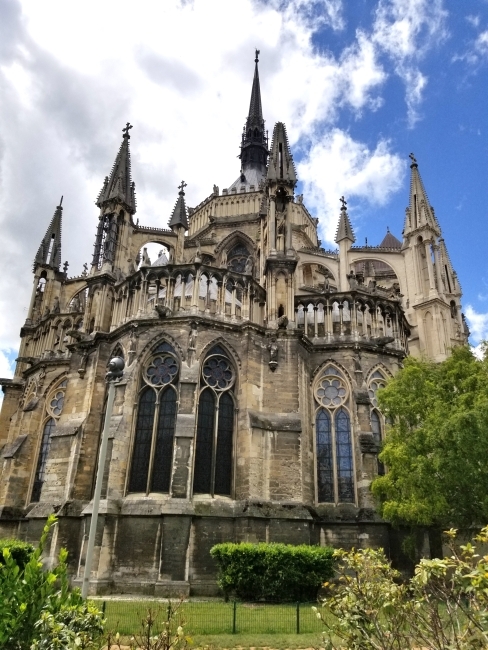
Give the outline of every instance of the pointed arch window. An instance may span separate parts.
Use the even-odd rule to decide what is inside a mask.
[[[31,502],[39,502],[41,497],[42,488],[45,481],[46,469],[51,443],[52,436],[55,430],[57,421],[62,413],[65,397],[65,391],[67,384],[67,380],[63,379],[49,394],[46,401],[46,413],[47,419],[44,420],[41,439],[38,454],[31,495]]]
[[[227,496],[231,496],[232,492],[235,408],[234,393],[236,373],[224,349],[220,346],[215,346],[206,357],[202,366],[199,397],[193,480],[193,493]]]
[[[368,393],[373,407],[371,411],[371,428],[374,440],[378,450],[380,450],[383,441],[384,433],[384,418],[378,408],[378,403],[377,392],[386,386],[386,377],[380,370],[376,370],[371,376],[368,383]],[[385,466],[381,461],[377,460],[377,472],[380,476],[385,474]]]
[[[240,273],[244,273],[246,266],[248,260],[250,256],[250,252],[244,244],[238,243],[230,250],[227,256],[227,265],[230,270]]]
[[[169,493],[171,486],[172,463],[177,409],[177,393],[179,370],[179,362],[173,347],[167,343],[162,343],[153,352],[143,369],[142,377],[144,384],[139,396],[131,464],[128,486],[128,492],[142,492],[147,494],[151,492]]]
[[[348,407],[350,396],[349,390],[343,373],[334,366],[328,366],[321,374],[314,386],[315,408],[315,439],[317,490],[317,501],[327,503],[355,503],[354,464],[351,425]]]

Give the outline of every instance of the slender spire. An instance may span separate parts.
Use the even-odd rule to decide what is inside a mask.
[[[281,180],[286,182],[294,187],[297,181],[296,172],[287,137],[285,124],[281,122],[277,122],[274,128],[269,161],[267,175],[267,180],[277,181]]]
[[[255,54],[255,68],[250,101],[249,112],[243,131],[241,143],[241,151],[240,156],[243,175],[252,170],[257,170],[264,178],[268,153],[268,142],[262,110],[258,64],[260,51],[256,49]]]
[[[342,204],[340,217],[336,234],[335,240],[336,244],[345,239],[349,239],[353,244],[355,241],[355,237],[349,218],[347,211],[347,203],[343,195],[340,200]]]
[[[420,228],[427,226],[431,228],[438,237],[440,234],[440,228],[433,209],[430,203],[418,169],[418,164],[413,152],[409,156],[411,162],[410,166],[411,170],[410,200],[406,215],[404,231],[404,235],[408,235],[412,232]]]
[[[184,189],[187,185],[183,180],[179,187],[179,195],[177,200],[170,220],[168,223],[169,227],[172,228],[178,226],[183,226],[188,231],[188,224],[187,211],[185,201],[185,194]]]
[[[39,265],[48,266],[54,269],[59,270],[61,263],[61,242],[62,220],[62,205],[63,197],[62,195],[60,201],[55,211],[45,235],[41,242],[34,261],[34,270]]]
[[[105,178],[103,187],[96,201],[97,206],[101,208],[109,202],[118,202],[123,204],[131,215],[136,212],[135,185],[132,181],[131,174],[131,165],[129,143],[130,137],[129,130],[134,127],[128,122],[123,130],[123,139],[109,177]]]
[[[248,120],[249,121],[253,120],[259,123],[264,123],[262,109],[260,87],[258,64],[260,51],[256,49],[255,52],[255,67],[249,111]]]

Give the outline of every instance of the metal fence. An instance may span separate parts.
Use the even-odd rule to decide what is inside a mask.
[[[102,606],[107,620],[107,629],[118,632],[123,635],[135,634],[141,631],[141,626],[147,618],[149,610],[155,620],[154,633],[162,631],[168,618],[172,619],[174,627],[181,624],[188,635],[248,634],[286,634],[319,633],[324,628],[312,609],[313,603],[298,603],[282,604],[206,601],[176,603],[167,601],[107,599],[101,602],[97,601],[98,607]]]

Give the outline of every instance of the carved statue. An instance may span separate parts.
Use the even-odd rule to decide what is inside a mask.
[[[244,272],[247,275],[252,275],[253,269],[253,261],[251,257],[248,257],[248,258],[245,265]]]
[[[201,247],[199,240],[197,243],[197,250],[195,256],[194,262],[197,263],[201,263],[202,260]]]
[[[142,261],[142,266],[151,266],[151,261],[148,254],[147,249],[146,247],[143,248]]]
[[[137,351],[137,339],[136,330],[137,329],[133,328],[130,335],[128,353],[128,365],[130,366],[133,362],[136,357]]]
[[[289,321],[287,316],[285,315],[281,315],[277,320],[278,329],[286,329]]]
[[[69,311],[70,312],[74,313],[78,313],[81,311],[81,307],[80,302],[78,295],[75,295],[70,304]]]
[[[60,306],[59,297],[56,296],[54,299],[53,306],[53,314],[61,313],[60,312]]]
[[[278,357],[278,351],[279,349],[276,343],[276,339],[274,338],[273,338],[268,346],[268,349],[270,353],[270,360],[277,361]]]
[[[193,352],[196,348],[197,328],[196,322],[192,322],[190,326],[191,327],[188,340],[188,350],[192,350]]]
[[[222,250],[220,266],[222,268],[227,268],[227,252],[225,249],[223,252]]]
[[[214,184],[213,187],[213,194],[217,196],[219,195],[219,188],[218,186]]]

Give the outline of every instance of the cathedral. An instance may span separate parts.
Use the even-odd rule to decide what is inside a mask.
[[[297,175],[284,123],[276,123],[269,141],[262,110],[257,51],[249,111],[240,142],[240,173],[221,191],[218,186],[194,208],[186,206],[185,183],[181,182],[167,228],[139,226],[130,157],[130,123],[123,130],[122,143],[96,202],[100,211],[91,266],[73,278],[62,264],[62,200],[56,209],[34,259],[32,293],[13,379],[0,379],[5,394],[0,419],[0,534],[35,541],[51,512],[59,517],[50,541],[51,558],[64,546],[69,550],[69,570],[74,586],[82,582],[99,446],[107,399],[106,370],[111,357],[122,356],[126,364],[123,378],[117,383],[106,458],[90,588],[91,593],[141,593],[153,596],[216,594],[216,568],[209,552],[214,543],[229,541],[304,543],[347,547],[382,546],[394,557],[394,534],[377,513],[369,488],[376,474],[386,471],[378,459],[385,423],[377,404],[377,392],[411,354],[441,362],[453,347],[467,342],[468,331],[461,309],[461,289],[414,156],[410,154],[411,185],[401,241],[388,231],[378,245],[357,246],[344,197],[338,199],[337,249],[325,251],[317,235],[318,219],[309,214],[303,196],[295,194]],[[159,257],[149,256],[149,244],[158,245]]]

